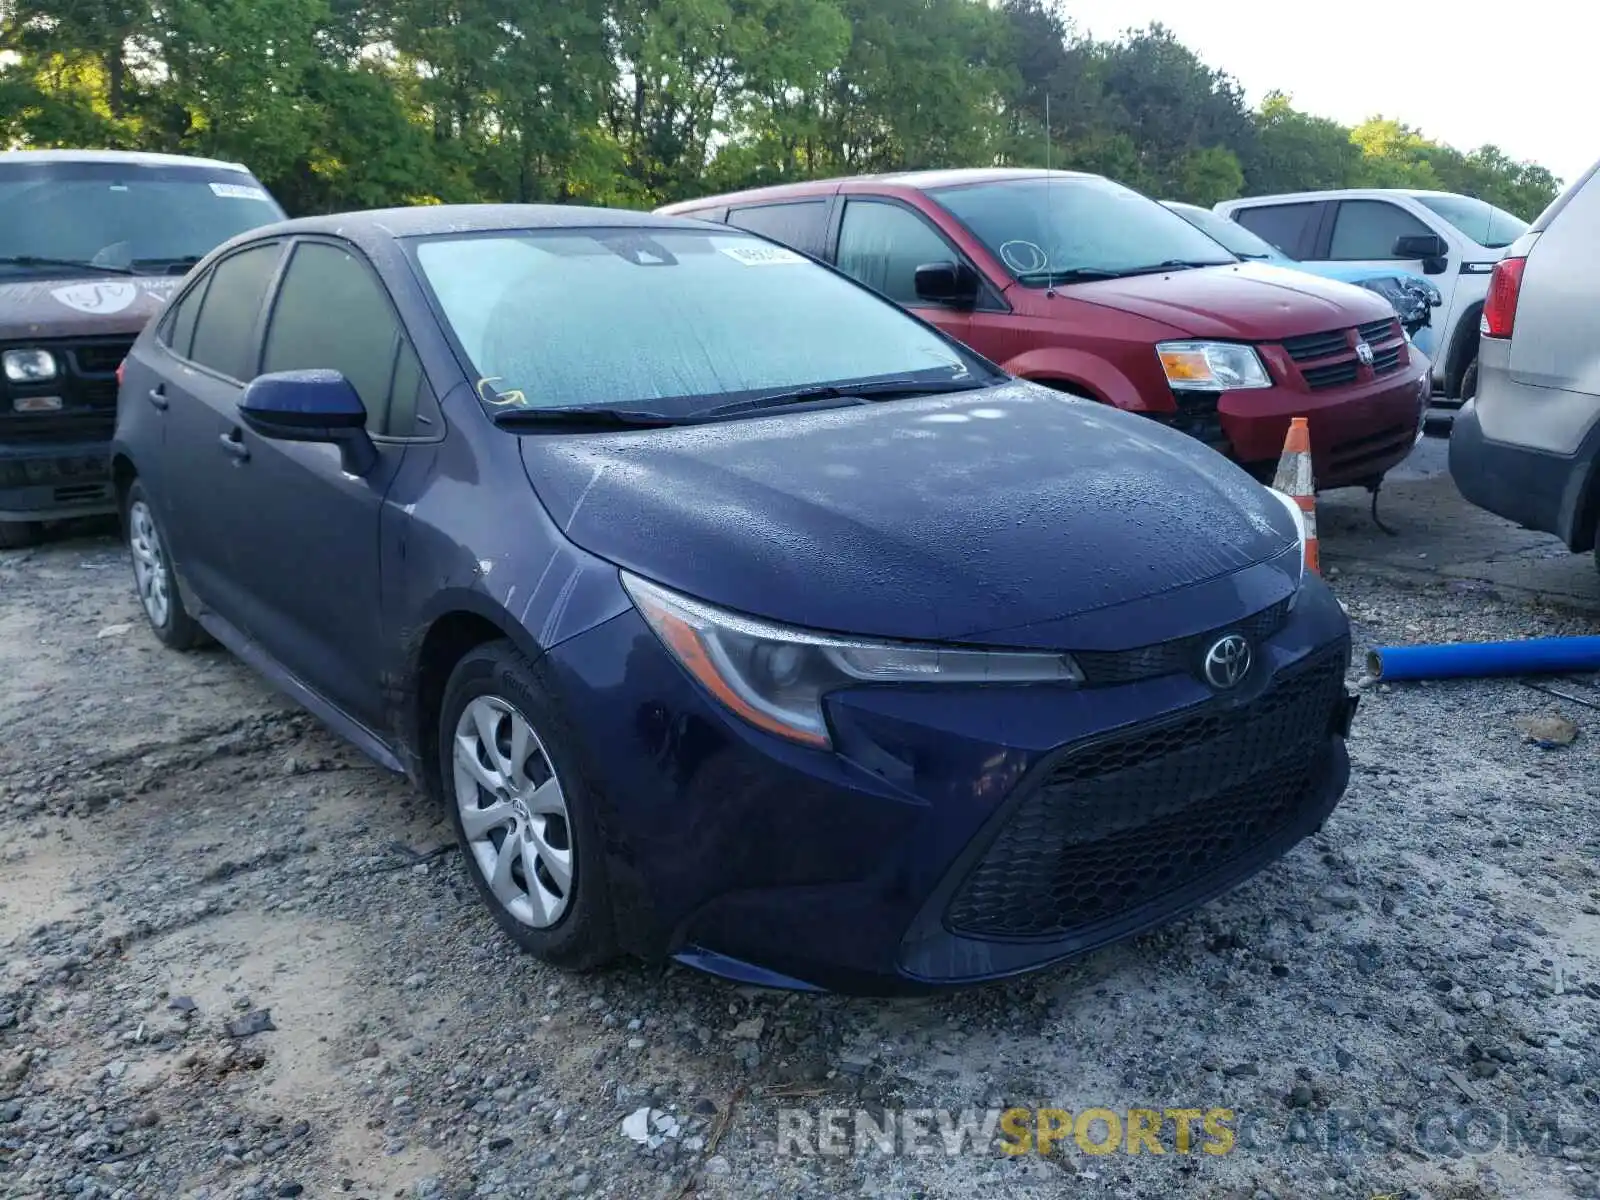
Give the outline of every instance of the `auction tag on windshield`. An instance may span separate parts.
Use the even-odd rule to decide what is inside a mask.
[[[750,244],[746,245],[718,247],[722,253],[745,266],[789,265],[803,263],[807,261],[802,255],[782,247]]]
[[[257,187],[237,184],[212,182],[209,186],[213,193],[220,197],[257,200],[264,200],[268,197],[263,190]]]

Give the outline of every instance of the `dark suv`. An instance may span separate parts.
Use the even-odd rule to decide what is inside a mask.
[[[106,453],[115,418],[118,366],[137,335],[199,258],[237,233],[284,218],[283,209],[242,165],[181,156],[105,151],[22,151],[0,153],[0,549],[27,545],[47,520],[115,513]]]

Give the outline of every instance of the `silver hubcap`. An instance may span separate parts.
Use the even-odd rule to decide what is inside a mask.
[[[498,902],[519,922],[537,928],[549,928],[563,917],[573,893],[574,869],[571,825],[563,791],[547,752],[525,718],[507,702],[495,696],[478,696],[467,705],[456,726],[453,755],[455,796],[470,850]]]
[[[129,518],[130,534],[129,541],[140,599],[151,622],[159,628],[164,628],[169,616],[171,602],[168,589],[168,575],[163,546],[153,516],[145,502],[138,501],[130,509]]]

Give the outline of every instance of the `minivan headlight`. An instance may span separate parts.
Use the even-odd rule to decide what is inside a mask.
[[[1286,508],[1293,520],[1297,535],[1295,567],[1295,579],[1296,597],[1304,581],[1306,556],[1306,546],[1309,534],[1309,530],[1305,514],[1294,498],[1272,487],[1265,489]]]
[[[0,354],[0,368],[9,382],[21,384],[46,382],[57,378],[58,366],[54,356],[47,350],[36,348],[6,350]]]
[[[1084,679],[1075,662],[1066,654],[962,649],[935,645],[837,637],[748,617],[686,597],[623,571],[620,578],[635,605],[672,656],[723,705],[757,728],[802,744],[825,748],[831,744],[821,702],[828,693],[857,684],[904,683],[976,684],[1079,683]]]
[[[1254,347],[1231,343],[1199,341],[1158,342],[1156,349],[1169,385],[1176,390],[1229,390],[1271,387],[1271,380]]]

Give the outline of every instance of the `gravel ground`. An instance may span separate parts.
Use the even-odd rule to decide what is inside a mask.
[[[1243,888],[1169,929],[1015,985],[897,1003],[764,993],[657,966],[567,977],[512,953],[474,897],[440,813],[322,730],[225,653],[169,654],[143,628],[123,554],[109,536],[87,536],[0,558],[0,1120],[0,1194],[33,1197],[614,1197],[1049,1196],[1294,1198],[1600,1196],[1600,1148],[1586,1124],[1600,1106],[1600,897],[1593,812],[1600,789],[1593,709],[1506,681],[1367,687],[1354,738],[1352,789],[1324,831]],[[1167,1153],[1090,1155],[1069,1137],[1051,1156],[1001,1154],[993,1144],[924,1154],[780,1155],[781,1124],[823,1112],[1010,1107],[1233,1110],[1238,1144],[1227,1154]],[[1459,585],[1395,582],[1347,569],[1331,579],[1355,619],[1358,648],[1377,642],[1590,632],[1583,621]],[[1553,713],[1581,727],[1572,745],[1548,750],[1524,739],[1525,720]],[[1507,1146],[1505,1124],[1545,1142]],[[1578,680],[1559,689],[1599,702]]]

